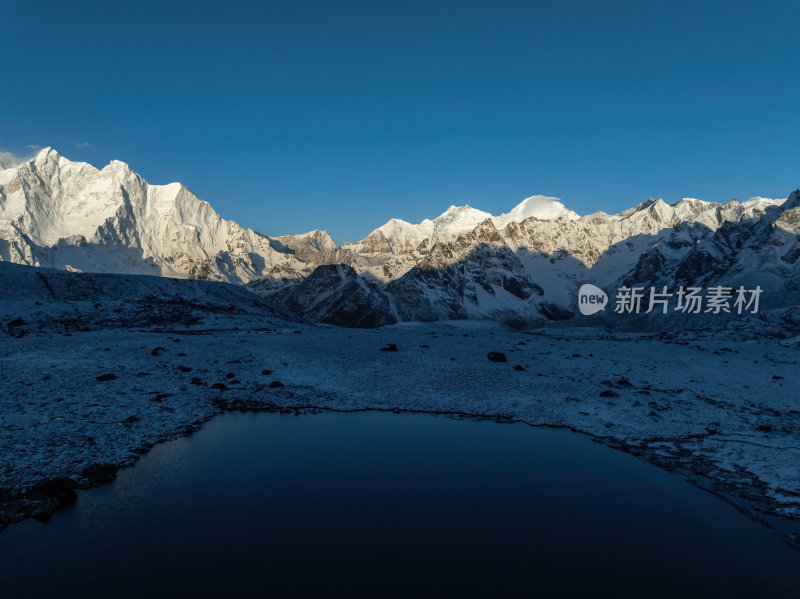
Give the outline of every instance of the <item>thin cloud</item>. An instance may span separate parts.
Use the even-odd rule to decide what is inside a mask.
[[[91,146],[91,142],[73,140],[73,144],[74,144],[76,148],[86,148]]]
[[[22,161],[19,157],[12,153],[6,151],[0,150],[0,171],[9,168],[13,168],[19,165]]]
[[[8,168],[14,168],[34,158],[44,146],[33,144],[24,146],[24,152],[13,152],[0,148],[0,170]]]

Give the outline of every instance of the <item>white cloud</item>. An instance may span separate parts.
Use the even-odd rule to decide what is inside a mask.
[[[0,171],[9,168],[13,168],[20,164],[22,161],[19,157],[14,154],[10,152],[0,150]]]
[[[91,142],[73,140],[73,144],[74,144],[76,148],[86,148],[91,146]]]
[[[44,146],[35,144],[25,145],[23,152],[17,153],[4,150],[0,148],[0,170],[9,168],[13,168],[35,157]]]

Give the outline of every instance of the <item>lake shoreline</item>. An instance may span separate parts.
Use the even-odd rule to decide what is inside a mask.
[[[611,335],[603,331],[508,331],[483,323],[439,323],[369,330],[301,325],[291,329],[258,328],[253,320],[228,318],[184,330],[116,330],[112,340],[105,331],[73,332],[70,336],[44,333],[1,339],[6,373],[0,380],[0,396],[8,398],[0,415],[0,444],[8,449],[5,473],[0,472],[0,527],[29,517],[43,500],[68,501],[75,488],[91,487],[112,476],[104,471],[130,466],[157,444],[198,431],[215,415],[228,411],[378,411],[434,414],[528,424],[537,427],[572,430],[681,476],[735,506],[750,518],[777,530],[793,547],[798,548],[800,497],[794,432],[800,424],[795,388],[800,380],[800,346],[794,341],[757,340],[685,334],[667,339],[640,334]],[[35,487],[44,478],[70,478],[74,488],[52,488],[44,499]],[[507,363],[486,360],[490,351],[504,351]],[[661,355],[657,369],[643,358],[648,355]],[[399,351],[379,351],[388,344],[395,344]],[[95,466],[94,477],[81,474]]]
[[[481,414],[455,410],[447,411],[368,407],[347,409],[303,403],[298,405],[278,404],[256,399],[227,401],[220,395],[214,402],[218,410],[203,421],[187,426],[184,433],[153,443],[137,452],[138,457],[142,457],[156,445],[201,431],[203,426],[219,415],[227,413],[270,413],[300,415],[310,415],[326,412],[343,414],[377,412],[384,413],[426,415],[505,424],[522,424],[535,428],[569,431],[589,438],[600,445],[632,455],[651,465],[679,476],[691,484],[726,502],[753,521],[774,531],[790,548],[800,551],[800,522],[774,515],[775,503],[768,495],[744,490],[735,482],[711,478],[704,474],[709,469],[706,464],[696,463],[690,460],[677,464],[666,460],[654,452],[649,452],[638,446],[629,445],[609,437],[602,437],[569,425],[557,424],[537,424],[500,414]],[[38,496],[36,489],[20,492],[9,501],[0,504],[0,514],[12,502],[24,502],[26,508],[22,517],[5,522],[0,519],[0,534],[7,526],[36,516],[36,510],[45,500]],[[90,489],[99,485],[114,482],[118,470],[135,466],[137,460],[113,464],[104,464],[113,474],[98,480],[76,480],[74,489]],[[72,505],[73,499],[56,504],[41,521],[46,521],[61,507]]]

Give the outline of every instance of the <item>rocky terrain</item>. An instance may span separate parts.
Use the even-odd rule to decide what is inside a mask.
[[[185,316],[166,323],[157,317],[166,303],[133,303],[130,311],[120,310],[110,295],[96,301],[101,326],[92,325],[91,311],[55,322],[18,306],[0,315],[4,325],[0,334],[0,441],[4,458],[0,467],[0,527],[31,515],[46,519],[59,506],[75,499],[75,489],[112,479],[118,467],[129,465],[155,443],[197,430],[207,419],[224,410],[401,410],[465,415],[572,429],[672,471],[713,492],[797,545],[800,520],[800,408],[796,391],[800,369],[800,332],[773,334],[754,321],[750,327],[659,334],[610,332],[598,328],[512,329],[488,322],[463,321],[389,325],[373,329],[354,329],[294,322],[279,313],[227,294],[227,287],[205,282],[187,282],[225,293],[225,300],[186,310]],[[34,296],[47,308],[47,286]],[[115,293],[136,282],[116,281]],[[14,267],[39,277],[36,268]],[[62,277],[82,277],[72,273],[56,273]],[[787,314],[773,314],[777,323]]]

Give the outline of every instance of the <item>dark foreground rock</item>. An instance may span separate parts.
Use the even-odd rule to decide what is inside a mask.
[[[497,362],[507,362],[507,358],[506,358],[505,354],[498,352],[488,352],[487,357],[490,361]]]
[[[78,482],[69,477],[54,477],[56,478],[44,479],[35,484],[30,494],[30,499],[41,500],[49,498],[54,498],[59,500],[70,497],[75,495],[75,490],[80,486]]]
[[[97,463],[89,466],[81,473],[86,480],[88,485],[93,485],[105,482],[108,482],[116,478],[116,476],[119,466],[108,463]]]

